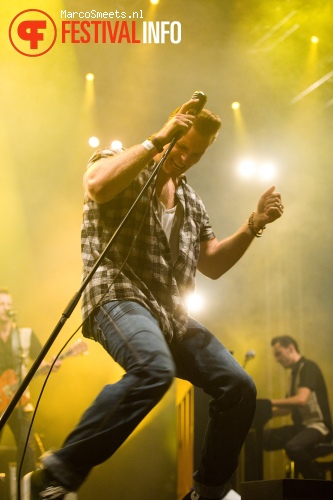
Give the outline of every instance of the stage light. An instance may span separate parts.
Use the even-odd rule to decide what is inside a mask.
[[[86,76],[86,80],[89,81],[93,81],[94,79],[94,74],[92,73],[87,73]]]
[[[240,108],[240,103],[236,101],[234,102],[233,102],[231,106],[232,108],[232,109],[236,110]]]
[[[159,0],[150,0],[150,3],[153,5],[157,5],[159,2]]]
[[[113,140],[111,144],[111,148],[114,150],[118,150],[122,148],[122,142],[118,140]]]
[[[241,177],[245,178],[249,178],[254,176],[256,170],[256,166],[254,161],[250,159],[246,159],[246,160],[241,161],[238,167],[238,170]]]
[[[272,162],[259,160],[245,159],[239,163],[237,169],[239,174],[242,178],[246,179],[255,178],[261,180],[271,180],[276,177],[276,166]]]
[[[317,44],[319,42],[319,38],[317,36],[313,36],[311,37],[311,41],[313,44]]]
[[[94,136],[93,136],[89,138],[88,142],[90,146],[94,148],[98,147],[100,142],[98,138]]]
[[[189,312],[196,312],[202,309],[204,301],[202,296],[196,292],[195,293],[188,295],[186,299],[186,303]]]

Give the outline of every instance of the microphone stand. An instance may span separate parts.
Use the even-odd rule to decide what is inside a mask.
[[[41,350],[13,397],[8,406],[0,418],[0,433],[11,414],[15,408],[43,360],[65,324],[70,317],[79,301],[83,292],[91,280],[94,274],[104,258],[106,254],[135,208],[143,195],[157,175],[161,167],[169,155],[172,149],[181,136],[178,132],[172,140],[144,186],[120,224],[111,237],[105,248],[82,283],[79,289],[72,298],[64,310],[59,320],[49,338]]]

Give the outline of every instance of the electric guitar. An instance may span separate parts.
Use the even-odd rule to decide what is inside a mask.
[[[19,385],[17,375],[13,369],[7,369],[0,377],[0,416],[4,412],[17,390]],[[79,340],[72,346],[63,354],[59,356],[58,361],[62,360],[68,357],[75,356],[85,353],[88,349],[88,345],[83,341]],[[34,376],[45,374],[49,371],[50,365],[49,363],[48,365],[40,366],[37,370]],[[29,402],[29,397],[26,395],[24,393],[21,399],[21,403],[23,406]]]

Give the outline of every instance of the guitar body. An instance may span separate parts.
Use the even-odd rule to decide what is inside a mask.
[[[18,387],[18,381],[17,376],[13,369],[7,369],[0,377],[0,416],[4,412],[10,402]],[[27,396],[23,395],[21,399],[22,406],[28,403],[29,399]]]

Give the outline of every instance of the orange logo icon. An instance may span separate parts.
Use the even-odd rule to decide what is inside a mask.
[[[46,12],[36,9],[28,9],[15,16],[10,25],[9,32],[9,37],[12,45],[20,54],[31,57],[41,56],[50,50],[53,46],[56,40],[57,32],[56,26],[52,18]]]

